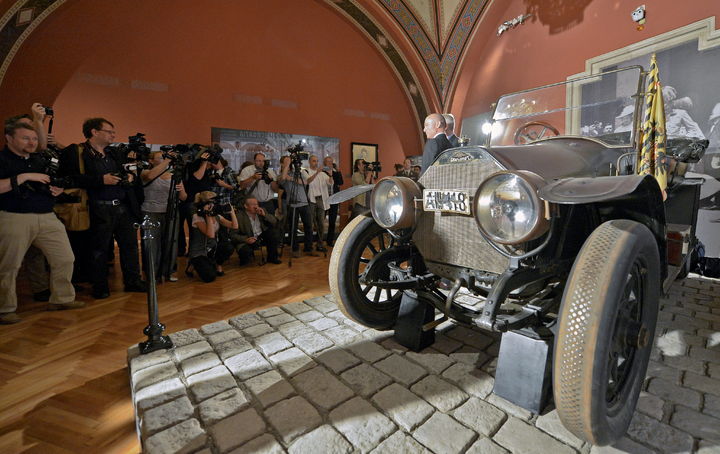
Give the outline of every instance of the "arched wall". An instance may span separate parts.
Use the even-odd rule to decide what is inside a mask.
[[[377,143],[385,173],[390,173],[394,162],[401,162],[404,156],[421,153],[417,121],[399,80],[376,48],[344,17],[321,0],[264,0],[229,2],[224,0],[152,2],[130,0],[119,3],[76,0],[66,2],[44,20],[23,43],[0,86],[0,115],[4,117],[26,111],[33,100],[53,105],[56,111],[55,133],[64,144],[81,140],[80,126],[85,117],[103,115],[115,122],[119,138],[144,131],[152,143],[208,142],[212,126],[337,137],[341,140],[342,166],[346,174],[350,169],[350,142]]]
[[[502,94],[563,80],[571,75],[584,72],[586,60],[652,37],[720,13],[720,3],[716,0],[694,0],[690,2],[678,2],[674,0],[658,0],[647,3],[647,21],[639,32],[629,15],[639,4],[616,0],[569,0],[554,2],[551,10],[542,0],[508,0],[501,2],[495,1],[486,13],[478,27],[463,61],[450,110],[457,116],[465,118],[489,111],[493,102]],[[503,22],[531,11],[536,13],[534,17],[496,37],[497,27]]]

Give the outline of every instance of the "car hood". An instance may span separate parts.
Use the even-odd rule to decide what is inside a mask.
[[[618,159],[623,153],[632,152],[632,148],[618,147],[609,147],[600,141],[589,138],[577,137],[557,137],[530,144],[517,146],[498,146],[458,148],[446,150],[442,159],[438,160],[441,165],[445,162],[459,162],[462,158],[462,154],[466,151],[484,151],[491,155],[500,165],[508,170],[526,170],[534,172],[549,181],[555,179],[569,177],[586,177],[607,176],[613,174]]]

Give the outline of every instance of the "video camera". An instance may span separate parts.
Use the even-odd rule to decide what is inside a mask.
[[[131,161],[142,161],[146,162],[150,160],[151,149],[146,144],[145,134],[138,132],[136,135],[128,137],[128,144],[121,144],[115,147],[114,148]]]
[[[217,164],[221,159],[223,150],[218,144],[212,144],[214,145],[205,148],[201,153],[207,153],[210,155],[206,159],[209,163],[213,164]]]
[[[160,147],[163,159],[170,159],[172,165],[176,168],[183,168],[188,164],[194,161],[202,148],[200,145],[196,144],[192,145],[186,144],[177,144],[175,145],[164,145]]]
[[[381,172],[382,168],[381,167],[381,163],[376,161],[377,162],[364,162],[364,169],[365,171],[369,171],[377,173]]]
[[[46,149],[37,152],[37,155],[42,162],[43,169],[39,172],[50,176],[50,182],[46,184],[34,181],[28,181],[23,184],[33,191],[40,192],[50,193],[49,186],[52,186],[64,188],[71,187],[72,183],[70,177],[59,177],[57,176],[60,164],[59,154],[56,150]]]
[[[298,169],[302,166],[302,161],[309,159],[309,153],[304,152],[304,148],[305,140],[300,140],[298,143],[287,148],[287,150],[291,157],[291,161],[293,165]]]

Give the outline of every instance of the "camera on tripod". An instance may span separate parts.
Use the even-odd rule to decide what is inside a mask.
[[[128,137],[128,144],[121,144],[115,147],[119,152],[130,160],[135,161],[142,161],[146,162],[150,160],[151,149],[146,144],[145,134],[138,132],[136,135]]]
[[[287,148],[287,150],[291,157],[291,161],[292,165],[299,169],[302,165],[302,160],[309,160],[309,154],[304,151],[305,139],[298,141],[298,143]]]
[[[182,169],[187,165],[194,161],[197,153],[200,149],[200,145],[179,144],[174,145],[164,145],[160,147],[163,159],[170,159],[172,166],[176,169]]]

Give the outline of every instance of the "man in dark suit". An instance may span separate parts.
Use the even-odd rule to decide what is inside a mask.
[[[451,114],[441,114],[445,120],[446,124],[445,132],[446,136],[453,147],[458,147],[460,146],[459,142],[459,138],[455,135],[454,131],[455,123],[455,117]]]
[[[267,248],[268,255],[267,262],[280,265],[281,261],[278,257],[278,243],[276,229],[277,219],[259,206],[258,200],[253,197],[245,198],[244,209],[237,214],[238,222],[238,229],[230,232],[230,238],[240,258],[240,265],[247,264],[253,255],[253,251],[264,244]]]
[[[427,116],[424,122],[424,131],[428,140],[424,147],[422,161],[422,171],[425,172],[439,154],[443,151],[452,147],[445,134],[445,129],[446,125],[445,120],[441,114],[434,113]]]

